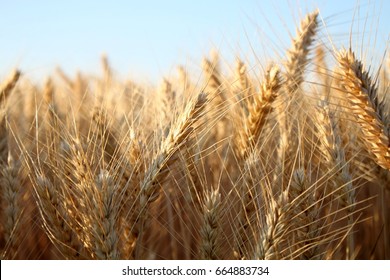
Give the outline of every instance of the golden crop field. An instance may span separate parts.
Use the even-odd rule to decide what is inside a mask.
[[[34,82],[23,75],[23,69],[16,69],[2,79],[0,87],[0,197],[1,201],[0,253],[2,259],[325,259],[390,259],[390,67],[388,55],[384,52],[382,61],[369,60],[352,44],[336,49],[329,38],[318,38],[319,31],[325,27],[317,9],[302,18],[289,48],[285,49],[285,56],[253,67],[243,59],[237,58],[236,63],[225,69],[217,51],[200,61],[202,76],[191,75],[186,66],[179,66],[177,74],[163,78],[159,88],[116,77],[106,56],[102,57],[102,73],[99,77],[80,72],[69,75],[59,68],[43,82]]]

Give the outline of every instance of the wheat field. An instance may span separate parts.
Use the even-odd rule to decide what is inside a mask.
[[[290,46],[281,59],[262,63],[259,72],[239,57],[229,69],[223,69],[219,53],[213,52],[200,63],[202,70],[201,78],[191,74],[185,66],[179,66],[177,75],[163,78],[158,88],[133,81],[117,78],[106,56],[102,56],[102,74],[98,77],[79,72],[69,76],[60,68],[42,83],[36,83],[23,76],[23,69],[16,69],[0,82],[0,197],[1,201],[0,253],[2,259],[303,259],[390,259],[390,67],[389,60],[384,52],[382,61],[367,61],[352,44],[336,48],[318,35],[324,24],[318,9],[303,17]]]

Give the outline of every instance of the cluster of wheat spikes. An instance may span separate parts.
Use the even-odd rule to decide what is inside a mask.
[[[178,78],[166,78],[158,89],[116,79],[106,57],[102,58],[103,76],[98,78],[79,73],[72,79],[60,69],[40,87],[32,83],[16,70],[0,85],[0,165],[1,207],[0,252],[3,259],[390,259],[390,120],[389,75],[384,62],[378,75],[368,72],[369,67],[350,48],[337,51],[317,39],[320,26],[319,14],[316,10],[303,19],[285,59],[280,63],[273,61],[261,75],[251,72],[245,63],[238,58],[235,74],[223,74],[218,56],[214,54],[203,61],[203,82],[194,83],[184,67],[180,67]],[[335,62],[331,69],[326,65]]]

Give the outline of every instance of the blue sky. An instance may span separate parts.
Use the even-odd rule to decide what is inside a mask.
[[[41,77],[50,73],[59,65],[70,74],[79,69],[84,72],[99,73],[100,69],[99,59],[102,52],[107,54],[113,67],[120,75],[155,82],[161,77],[173,74],[178,64],[183,64],[191,68],[199,67],[202,56],[207,55],[211,49],[218,49],[227,61],[238,54],[243,57],[252,56],[254,49],[259,59],[281,55],[290,44],[289,33],[295,34],[295,27],[302,15],[319,7],[323,18],[335,42],[344,41],[348,43],[349,32],[354,18],[354,31],[360,34],[357,38],[384,48],[389,36],[390,18],[390,1],[383,0],[373,1],[327,1],[323,0],[311,1],[286,0],[262,1],[257,0],[219,1],[202,0],[194,1],[175,0],[153,1],[89,1],[52,1],[36,0],[32,1],[0,0],[0,78],[4,77],[13,67],[19,67],[29,77]],[[362,34],[363,26],[376,32],[366,32],[363,38]],[[326,29],[321,33],[326,36]]]

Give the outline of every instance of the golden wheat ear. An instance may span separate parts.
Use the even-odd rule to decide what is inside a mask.
[[[347,95],[351,106],[351,110],[355,117],[359,125],[364,136],[363,141],[367,149],[371,154],[375,162],[384,169],[390,169],[390,147],[389,132],[387,128],[389,124],[385,123],[383,104],[379,101],[376,86],[372,81],[368,72],[364,70],[362,62],[356,59],[354,54],[351,49],[347,50],[342,49],[337,55],[337,58],[341,72],[340,79],[341,90]]]
[[[317,10],[307,15],[301,22],[299,29],[297,32],[296,38],[293,39],[293,43],[291,48],[287,52],[287,60],[285,63],[285,69],[286,71],[285,76],[286,80],[285,87],[286,91],[289,96],[292,96],[294,93],[302,83],[304,79],[304,75],[303,74],[306,66],[309,60],[308,56],[310,48],[314,39],[318,25],[318,19],[319,11]]]
[[[117,202],[117,195],[118,187],[115,183],[111,174],[106,170],[101,170],[95,181],[95,190],[94,197],[96,203],[92,206],[91,217],[94,222],[91,226],[91,238],[95,255],[97,259],[104,260],[112,260],[119,259],[120,255],[119,240],[117,229],[118,222],[117,217],[117,213],[119,208]]]
[[[13,159],[12,146],[9,141],[10,129],[8,121],[9,109],[7,105],[7,100],[11,94],[20,76],[20,72],[14,69],[9,78],[0,85],[0,202],[1,208],[0,213],[0,217],[2,224],[0,227],[0,239],[4,238],[5,247],[0,249],[0,257],[4,259],[14,259],[18,257],[19,244],[21,240],[20,235],[22,211],[25,207],[22,203],[21,198],[22,176],[21,167],[19,161]]]
[[[238,142],[239,153],[242,158],[247,158],[250,148],[253,148],[258,141],[266,124],[267,118],[273,111],[273,103],[277,96],[282,83],[279,70],[277,66],[270,66],[265,75],[264,80],[261,85],[259,94],[253,95],[253,104],[250,104],[248,117],[244,121],[244,125],[245,129],[239,131],[243,131],[243,135],[240,135],[241,137]]]
[[[218,242],[220,234],[220,226],[219,226],[221,202],[221,195],[218,189],[208,192],[206,192],[203,204],[203,225],[200,231],[201,237],[200,253],[202,259],[206,260],[219,259],[218,249]]]
[[[22,184],[23,178],[19,161],[14,160],[9,153],[8,160],[8,164],[0,163],[0,190],[2,194],[0,198],[4,208],[2,210],[4,211],[3,232],[6,245],[5,249],[0,256],[7,259],[16,259],[19,247],[19,243],[21,240],[21,223],[22,213],[25,207],[25,206],[22,202]]]
[[[145,172],[144,177],[141,181],[140,185],[139,206],[139,216],[138,220],[139,234],[138,239],[140,240],[143,233],[146,216],[149,204],[157,200],[160,193],[160,186],[166,179],[170,168],[177,162],[178,156],[178,152],[185,143],[189,141],[197,128],[195,128],[195,123],[201,119],[204,113],[207,104],[209,100],[207,94],[203,93],[199,93],[195,98],[188,103],[184,110],[180,115],[177,120],[171,127],[167,137],[162,141],[159,153],[154,158]],[[136,258],[139,258],[140,254],[140,243],[137,242],[135,253]]]
[[[6,101],[11,92],[14,88],[21,75],[21,72],[18,70],[13,70],[8,79],[3,82],[0,86],[0,102],[2,103]]]

